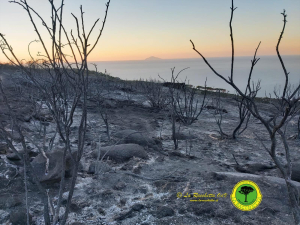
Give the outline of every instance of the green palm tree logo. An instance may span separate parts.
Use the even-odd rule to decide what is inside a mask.
[[[247,202],[247,198],[248,194],[254,191],[254,189],[250,186],[243,186],[239,192],[241,194],[245,195],[245,201],[243,202]]]

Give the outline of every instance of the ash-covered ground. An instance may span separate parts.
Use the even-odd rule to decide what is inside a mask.
[[[68,221],[69,225],[92,224],[155,224],[159,225],[176,224],[294,224],[285,182],[261,143],[262,140],[266,146],[271,145],[265,128],[257,119],[251,118],[247,129],[235,140],[228,138],[221,139],[213,109],[205,108],[199,118],[191,125],[185,126],[177,122],[179,141],[179,149],[175,151],[172,137],[171,122],[166,110],[158,110],[151,107],[143,94],[138,91],[116,86],[105,98],[105,107],[107,111],[111,140],[107,137],[105,125],[94,100],[88,101],[88,128],[85,143],[85,147],[77,180]],[[0,137],[0,224],[26,224],[25,204],[24,166]],[[19,98],[13,78],[22,75],[14,69],[2,68],[0,74],[11,106],[18,115],[26,133],[31,139],[39,140],[37,130],[41,122],[41,117],[47,118],[47,141],[55,134],[55,123],[47,107],[43,106],[39,116],[33,114],[28,107],[29,103]],[[230,196],[235,185],[242,180],[252,180],[258,185],[263,196],[261,204],[252,211],[241,211],[232,204]],[[221,105],[227,112],[223,113],[222,128],[225,134],[231,135],[238,123],[238,109],[231,95],[221,96]],[[29,206],[32,224],[43,224],[43,207],[38,190],[32,182],[28,181]],[[294,166],[293,173],[296,180],[295,184],[300,188],[300,139],[290,137],[288,141]],[[59,181],[45,177],[43,183],[49,190],[49,195],[56,205]],[[75,135],[79,125],[80,106],[76,111],[72,128],[74,132],[71,137],[72,146],[76,147],[79,138]],[[194,193],[215,195],[214,202],[195,201],[185,196]],[[1,97],[0,108],[0,120],[9,127],[10,121],[5,103]],[[54,141],[53,151],[49,153],[54,161],[59,159],[62,144],[58,137]],[[264,117],[272,116],[272,105],[267,101],[260,101],[259,106]],[[297,117],[291,120],[286,136],[293,137],[297,132]],[[28,142],[31,153],[31,165],[37,164],[38,151],[34,145]],[[113,148],[101,162],[95,163],[100,146],[100,152]],[[278,142],[278,154],[284,163],[285,153],[282,142]],[[60,166],[52,166],[53,177],[59,173]],[[63,206],[66,202],[68,183],[63,198]],[[16,141],[14,146],[21,151],[21,144]],[[208,106],[213,94],[208,94]],[[200,102],[204,95],[196,95]],[[256,138],[255,134],[259,136],[261,141]],[[94,173],[98,166],[98,174]],[[60,212],[64,213],[64,206]]]

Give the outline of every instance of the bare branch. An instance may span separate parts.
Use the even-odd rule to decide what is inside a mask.
[[[87,56],[90,54],[97,44],[102,34],[105,24],[107,16],[109,6],[110,2],[110,0],[106,3],[106,7],[105,16],[103,22],[102,27],[96,41],[90,50],[88,51]]]
[[[283,22],[284,22],[283,26],[282,31],[278,40],[277,46],[276,47],[276,51],[282,67],[284,72],[285,78],[286,78],[283,92],[282,97],[284,98],[286,94],[286,91],[288,83],[288,73],[285,67],[285,65],[283,61],[279,52],[279,47],[281,40],[282,39],[286,24],[287,20],[286,19],[287,15],[286,14],[284,9],[282,14],[284,18]]]

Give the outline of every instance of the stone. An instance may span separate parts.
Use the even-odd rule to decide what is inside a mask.
[[[126,198],[122,198],[120,201],[120,204],[123,206],[126,204],[127,200]]]
[[[12,161],[17,161],[22,159],[17,155],[18,154],[13,153],[10,153],[6,155],[6,158]],[[20,154],[23,154],[21,151]]]
[[[134,215],[133,210],[131,210],[125,213],[120,214],[119,216],[115,218],[116,221],[120,221],[128,218],[132,218]]]
[[[30,122],[31,118],[32,119],[31,115],[25,115],[27,114],[23,115],[19,115],[18,114],[17,119],[23,122]]]
[[[31,115],[26,115],[23,117],[25,123],[26,122],[30,122],[31,118],[32,118]]]
[[[99,162],[98,169],[99,167],[99,171],[104,172],[109,172],[111,169],[111,165],[110,167],[107,163],[103,162]],[[89,167],[88,171],[86,172],[89,174],[95,174],[96,172],[96,162],[92,162]]]
[[[103,107],[108,108],[115,108],[116,106],[116,105],[113,101],[109,100],[104,100],[102,104]]]
[[[78,222],[75,222],[71,223],[71,225],[85,225],[85,223]]]
[[[214,206],[209,201],[208,204],[193,204],[189,203],[188,207],[188,211],[192,213],[197,216],[201,216],[205,215],[206,216],[212,217],[216,214],[215,213],[214,211],[216,210]]]
[[[12,152],[8,154],[7,153],[6,158],[12,161],[18,161],[22,159],[16,154],[17,153]],[[27,146],[27,150],[29,157],[34,157],[38,155],[38,153],[37,153],[31,150],[34,150],[29,146]],[[24,154],[24,150],[23,149],[19,151],[18,150],[19,154],[23,155]]]
[[[144,205],[142,204],[137,203],[132,206],[132,210],[137,211],[139,211],[143,209],[144,207]]]
[[[7,132],[8,131],[10,138],[12,138],[12,140],[18,143],[20,143],[22,141],[22,137],[20,133],[18,132],[16,127],[13,128],[13,132],[12,133],[11,126],[12,125],[8,125],[4,128]]]
[[[164,157],[160,156],[156,159],[157,162],[161,162],[165,161]]]
[[[51,115],[50,111],[46,109],[42,109],[41,111],[34,114],[33,117],[34,119],[44,122],[51,122],[53,120],[53,116]]]
[[[63,166],[62,157],[63,159],[63,151],[53,151],[55,152],[46,153],[46,154],[49,159],[49,169],[48,174],[45,174],[46,163],[46,159],[44,158],[42,154],[40,154],[31,162],[33,169],[35,172],[39,181],[42,182],[56,182],[60,181],[61,177],[61,174]],[[66,177],[71,176],[71,172],[73,168],[74,165],[72,160],[70,154],[67,154],[66,161]],[[77,152],[73,152],[73,157],[76,158],[76,156]]]
[[[174,214],[174,210],[172,208],[165,206],[161,206],[157,208],[156,215],[159,218],[161,218],[169,216],[173,216]]]
[[[138,166],[133,169],[133,173],[138,174],[142,173],[141,172],[141,168],[142,169],[140,165]]]
[[[122,140],[120,143],[132,143],[140,145],[146,147],[154,147],[156,144],[156,142],[150,137],[146,134],[142,133],[138,133],[137,131],[128,129],[129,130],[123,130],[116,133],[115,136],[116,137]]]
[[[300,182],[300,163],[293,163],[292,166],[292,174],[291,178],[292,180]]]
[[[142,103],[143,107],[150,108],[152,107],[151,103],[147,100]]]
[[[99,214],[105,216],[106,214],[105,210],[103,208],[99,207],[97,210]]]
[[[178,140],[188,140],[197,139],[197,136],[193,134],[187,134],[180,132],[181,133],[176,133],[175,135]]]
[[[138,192],[141,193],[146,194],[148,191],[147,187],[140,187],[139,189],[138,187]]]
[[[178,211],[179,214],[185,214],[186,212],[185,208],[181,207],[183,208],[179,208]]]
[[[123,182],[119,182],[112,188],[115,190],[123,190],[126,186],[127,185]]]
[[[2,194],[4,195],[0,195],[0,209],[7,209],[15,207],[21,205],[23,202],[23,196],[19,195],[7,196],[7,194]]]
[[[256,174],[254,173],[260,172],[271,169],[275,169],[277,166],[266,165],[262,163],[250,163],[252,164],[247,164],[243,166],[239,165],[235,165],[235,167],[234,167],[238,172],[245,173]]]
[[[123,165],[121,168],[121,170],[129,170],[129,171],[133,169],[133,165],[132,165],[128,163],[128,164]]]
[[[118,163],[122,163],[127,161],[131,159],[133,157],[135,157],[143,159],[148,159],[148,157],[147,153],[142,146],[141,146],[137,144],[119,144],[121,145],[117,145],[105,147],[101,148],[101,158],[105,155],[104,159],[108,158]],[[97,150],[93,151],[93,155],[96,159],[97,155]]]
[[[6,154],[8,151],[8,147],[6,143],[0,143],[0,154]]]
[[[9,218],[12,225],[22,225],[27,224],[27,216],[26,209],[24,208],[22,208],[18,210],[13,210],[10,214]],[[32,217],[29,213],[29,222],[31,225],[32,221]]]
[[[96,163],[94,162],[95,163],[91,163],[87,172],[87,174],[95,174],[96,170]]]
[[[5,223],[9,218],[9,213],[7,211],[1,210],[0,211],[0,224],[5,224]]]

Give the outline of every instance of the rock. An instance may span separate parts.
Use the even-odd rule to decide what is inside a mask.
[[[111,169],[111,165],[110,167],[107,163],[103,162],[99,162],[98,169],[99,167],[99,171],[104,172],[109,172]],[[96,170],[96,162],[92,162],[89,167],[88,171],[86,172],[89,174],[95,174]]]
[[[5,223],[9,218],[9,213],[7,211],[1,210],[0,211],[0,224],[7,224]]]
[[[12,225],[22,225],[27,224],[27,216],[26,209],[24,208],[20,208],[22,209],[12,211],[10,214],[9,219],[10,217],[10,223],[11,221]],[[32,222],[32,217],[29,213],[29,221],[31,225]]]
[[[7,153],[6,158],[12,161],[16,161],[21,160],[17,154],[13,152],[8,154]],[[29,146],[27,146],[27,150],[29,157],[34,157],[38,155],[36,152],[32,151],[32,148]],[[18,153],[22,155],[25,153],[23,152],[25,151],[21,150],[17,152],[20,152]]]
[[[213,204],[209,203],[207,204],[189,204],[188,207],[188,211],[192,213],[197,216],[202,216],[204,215],[209,217],[213,217],[215,214],[214,210],[215,211],[216,210]]]
[[[151,108],[152,107],[151,103],[147,100],[148,101],[144,101],[142,104],[143,106],[147,108]]]
[[[126,204],[127,200],[126,198],[122,198],[120,201],[120,204],[123,206]]]
[[[262,163],[253,163],[251,164],[247,164],[243,166],[241,165],[235,165],[235,167],[234,167],[238,172],[254,174],[257,172],[260,172],[271,169],[274,169],[278,166],[274,166],[266,165]]]
[[[21,205],[23,202],[23,196],[19,195],[7,196],[7,194],[5,195],[0,195],[0,209],[7,209],[15,207]]]
[[[148,191],[147,187],[140,187],[139,189],[138,187],[138,192],[141,193],[146,194]]]
[[[169,156],[184,157],[185,157],[185,155],[178,151],[172,151],[169,153]]]
[[[112,188],[115,190],[123,190],[126,186],[127,185],[123,182],[119,182]]]
[[[18,154],[13,153],[10,153],[6,155],[6,158],[12,161],[17,161],[22,159],[17,155]],[[18,153],[22,154],[24,153],[20,152]]]
[[[178,213],[181,214],[186,214],[186,209],[183,207],[182,207],[178,209]]]
[[[113,101],[109,100],[104,100],[102,104],[103,107],[108,108],[115,108],[116,106],[116,105]]]
[[[25,122],[30,122],[31,118],[32,118],[31,115],[25,115],[23,118]]]
[[[17,119],[18,119],[23,122],[30,122],[31,118],[32,119],[31,115],[21,115],[23,114],[19,115],[18,114]]]
[[[137,203],[132,206],[132,210],[137,211],[139,211],[143,209],[144,207],[144,205],[142,204]]]
[[[105,190],[101,193],[101,196],[104,198],[109,198],[113,195],[113,191],[109,189],[107,189]]]
[[[87,196],[87,194],[84,189],[79,189],[75,188],[75,190],[73,194],[72,201],[70,208],[72,212],[80,213],[82,209],[91,205],[91,201],[90,200]],[[61,202],[64,206],[67,202],[67,198],[68,199],[69,192],[64,192],[62,196],[62,202]]]
[[[173,216],[174,214],[174,210],[172,208],[165,206],[161,206],[157,208],[156,215],[159,218],[161,218],[169,216]]]
[[[106,214],[106,213],[104,209],[100,207],[100,208],[97,209],[98,213],[101,215],[105,216]]]
[[[80,201],[82,202],[72,202],[70,206],[70,210],[73,212],[80,213],[81,210],[89,205],[88,203],[83,201],[84,202]]]
[[[122,166],[121,169],[122,170],[132,170],[133,169],[133,165],[129,164],[126,164]]]
[[[145,151],[143,147],[137,144],[119,144],[121,145],[110,146],[101,148],[101,159],[105,153],[105,159],[108,158],[118,163],[122,163],[127,161],[131,159],[132,157],[136,157],[144,159],[148,159],[148,156],[146,151]],[[93,154],[96,159],[97,156],[97,152],[95,149],[94,154]]]
[[[10,124],[8,125],[4,128],[7,132],[8,130],[8,134],[10,137],[11,138],[16,142],[19,143],[22,141],[22,138],[19,132],[18,132],[16,127],[13,128],[13,130],[12,132],[11,126]]]
[[[218,108],[216,107],[211,105],[207,105],[206,108],[208,109],[212,109],[224,112],[224,113],[228,113],[228,111],[227,110],[223,108],[224,109]]]
[[[86,196],[85,193],[83,193],[79,191],[79,195],[78,192],[75,192],[75,194],[72,199],[72,202],[70,206],[70,210],[73,212],[80,213],[81,211],[81,210],[90,205],[90,202],[87,198],[86,200]],[[65,202],[67,202],[66,200]]]
[[[95,174],[96,170],[96,163],[95,162],[91,164],[90,164],[89,168],[87,172],[87,174]]]
[[[133,89],[125,87],[123,87],[119,89],[122,90],[124,92],[134,92]]]
[[[138,174],[142,173],[141,172],[142,167],[140,165],[138,166],[133,169],[133,173]]]
[[[292,180],[300,182],[300,163],[293,163],[292,166]]]
[[[269,216],[273,216],[280,211],[269,208],[263,208],[262,210],[258,211],[258,213],[263,215],[264,216],[268,215]]]
[[[165,161],[164,157],[160,156],[156,159],[157,162],[161,162]]]
[[[63,156],[63,151],[53,151],[55,152],[46,153],[46,154],[49,159],[49,169],[48,174],[45,174],[46,159],[44,158],[42,154],[40,154],[31,162],[33,169],[35,172],[39,181],[42,182],[55,182],[60,181],[63,164],[62,160]],[[67,153],[66,162],[66,177],[71,176],[71,172],[73,168],[73,163],[70,155],[68,154]],[[75,152],[73,153],[72,153],[74,158],[76,158],[76,152]]]
[[[0,143],[0,154],[6,154],[8,151],[8,147],[6,143]]]
[[[186,134],[179,132],[181,133],[176,133],[176,135],[175,135],[178,140],[186,140],[197,139],[197,136],[192,134]]]
[[[92,163],[89,167],[89,171],[88,169],[87,174],[95,174],[96,172],[96,167],[95,162],[93,165]]]
[[[246,164],[248,170],[252,171],[253,173],[258,172],[260,172],[271,169],[275,169],[277,166],[266,165],[261,163],[255,163],[251,164]]]
[[[33,117],[34,119],[44,122],[51,122],[53,120],[53,116],[51,115],[50,111],[46,109],[42,109],[41,111],[34,114]]]
[[[116,137],[120,139],[124,139],[120,142],[123,143],[132,143],[140,145],[146,147],[153,147],[156,145],[155,141],[146,134],[142,133],[138,133],[137,131],[131,130],[124,130],[116,133],[115,136]]]
[[[117,221],[120,221],[128,218],[132,218],[134,215],[133,210],[131,210],[125,213],[123,213],[114,219]]]

